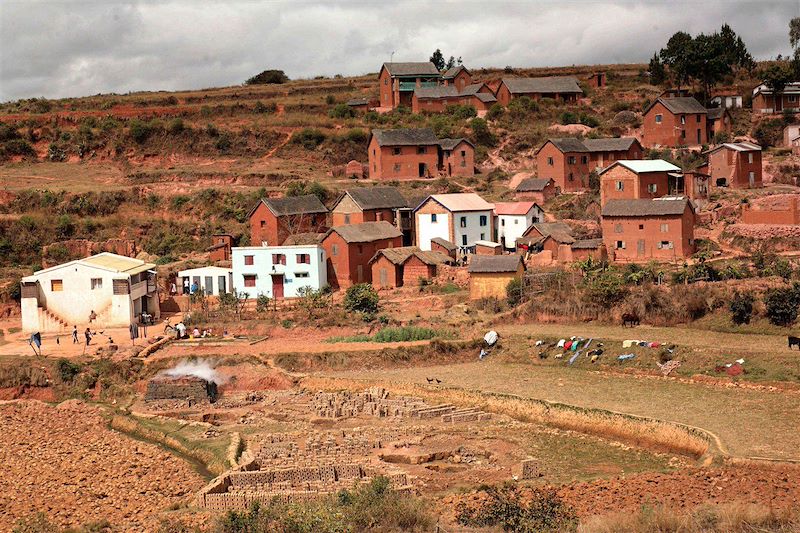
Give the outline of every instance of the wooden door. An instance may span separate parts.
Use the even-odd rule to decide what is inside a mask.
[[[389,287],[388,286],[388,278],[387,269],[385,268],[380,268],[379,275],[379,281],[380,287],[385,288]]]
[[[640,238],[637,242],[637,256],[640,257],[644,256],[645,252],[645,240]]]
[[[284,299],[284,277],[281,273],[281,275],[271,275],[272,283],[272,289],[274,299]]]

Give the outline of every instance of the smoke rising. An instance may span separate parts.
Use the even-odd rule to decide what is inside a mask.
[[[178,378],[192,376],[220,385],[224,384],[227,380],[217,372],[207,360],[193,361],[183,360],[173,367],[169,369],[160,372],[159,375],[166,376],[172,378]]]

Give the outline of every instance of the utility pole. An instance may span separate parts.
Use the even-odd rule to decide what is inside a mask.
[[[396,51],[392,51],[390,55],[390,63],[394,62],[393,61],[393,56],[395,52]]]

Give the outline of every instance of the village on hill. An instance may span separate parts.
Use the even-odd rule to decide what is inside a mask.
[[[789,34],[796,59],[755,62],[729,25],[712,35],[675,34],[648,64],[485,68],[441,54],[375,63],[376,73],[290,81],[282,71],[266,70],[238,87],[23,100],[0,103],[0,458],[9,474],[0,501],[0,529],[24,532],[489,531],[793,531],[800,526],[800,356],[800,34]]]

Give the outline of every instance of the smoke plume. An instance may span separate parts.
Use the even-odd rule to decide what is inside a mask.
[[[183,360],[173,367],[158,374],[172,378],[177,378],[190,376],[198,378],[221,385],[225,383],[226,379],[217,372],[207,360],[193,361]]]

